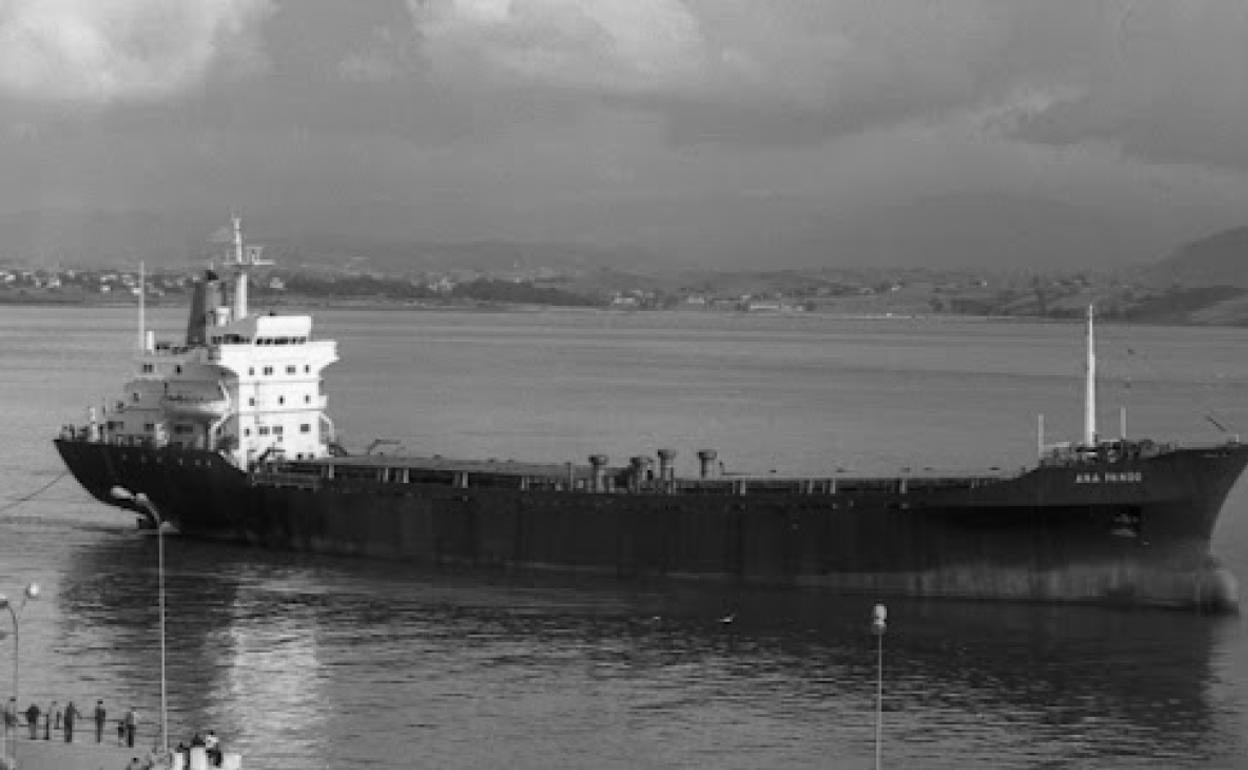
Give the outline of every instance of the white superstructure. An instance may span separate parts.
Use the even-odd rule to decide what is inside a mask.
[[[123,400],[106,410],[102,424],[92,421],[102,440],[119,443],[206,449],[222,453],[238,467],[247,468],[265,459],[303,459],[326,455],[333,436],[322,386],[322,369],[338,360],[334,340],[313,340],[310,315],[251,315],[247,305],[248,272],[258,265],[270,264],[259,259],[259,248],[244,245],[240,222],[234,218],[233,252],[224,266],[234,273],[233,302],[227,304],[224,288],[211,270],[197,283],[184,343],[157,342],[150,331],[145,334],[135,360],[137,376],[126,385]]]

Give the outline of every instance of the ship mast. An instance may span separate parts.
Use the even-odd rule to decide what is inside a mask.
[[[1094,306],[1089,304],[1087,312],[1087,349],[1085,399],[1084,430],[1084,445],[1090,447],[1095,446],[1097,441],[1096,418],[1096,361],[1093,325],[1094,317]]]
[[[241,226],[241,219],[236,216],[232,218],[233,232],[233,259],[226,262],[226,266],[235,270],[236,274],[235,289],[233,299],[233,320],[240,320],[248,316],[248,276],[250,268],[273,263],[260,260],[261,247],[257,246],[248,247],[244,245]]]

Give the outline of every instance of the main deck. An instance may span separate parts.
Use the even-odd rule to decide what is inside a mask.
[[[904,494],[976,489],[1019,477],[1027,468],[1012,473],[994,469],[987,473],[961,475],[928,471],[889,476],[857,476],[840,473],[819,477],[790,477],[771,475],[720,474],[695,478],[677,477],[670,465],[661,465],[656,473],[641,457],[626,466],[608,466],[603,462],[580,465],[487,460],[474,460],[398,455],[361,455],[267,464],[252,471],[250,477],[252,485],[317,489],[329,483],[367,482],[399,486],[416,484],[465,489],[480,488],[611,494],[718,495],[798,495]]]

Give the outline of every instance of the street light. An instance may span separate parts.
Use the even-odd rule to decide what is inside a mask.
[[[163,532],[164,519],[152,501],[142,492],[134,492],[124,487],[115,486],[110,489],[110,495],[116,500],[130,502],[138,506],[154,519],[156,526],[158,546],[158,584],[159,606],[160,668],[161,744],[163,752],[168,755],[168,737],[166,677],[165,601]]]
[[[875,770],[880,770],[881,766],[882,733],[883,665],[882,644],[887,625],[887,608],[883,603],[878,603],[873,607],[872,618],[872,633],[877,637],[877,688],[876,711],[875,752]]]
[[[20,698],[20,666],[19,662],[20,646],[20,618],[23,610],[29,600],[37,599],[40,593],[39,585],[32,581],[24,588],[21,604],[15,608],[12,602],[4,595],[0,593],[0,607],[6,608],[10,614],[14,630],[13,677],[13,687],[14,709],[19,708]],[[13,740],[12,767],[16,768],[17,760],[16,744],[18,739],[14,730]],[[6,716],[6,732],[9,727]]]

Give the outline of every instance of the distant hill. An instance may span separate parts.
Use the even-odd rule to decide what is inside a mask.
[[[285,268],[314,266],[393,274],[460,271],[505,276],[511,272],[579,277],[598,273],[597,281],[612,285],[644,285],[643,276],[697,271],[751,273],[792,269],[953,269],[1049,271],[1118,268],[1133,270],[1188,236],[1160,223],[1042,196],[999,194],[957,194],[915,197],[905,201],[835,208],[808,198],[726,194],[673,204],[665,201],[621,201],[604,210],[577,215],[568,240],[456,239],[431,237],[396,212],[362,212],[333,219],[271,211],[246,212],[247,235]],[[222,252],[227,244],[215,237],[228,222],[229,210],[145,212],[52,210],[0,214],[0,260],[43,266],[116,266],[144,260],[152,267],[198,265]],[[1248,255],[1248,227],[1189,243],[1148,273],[1155,284],[1248,285],[1248,273],[1239,255]]]
[[[1149,281],[1163,285],[1176,284],[1195,287],[1206,286],[1228,286],[1248,288],[1248,225],[1227,230],[1184,244],[1158,263],[1148,274]]]
[[[840,207],[797,196],[749,197],[727,195],[685,202],[664,211],[652,203],[622,203],[610,213],[620,221],[658,223],[651,227],[637,227],[636,240],[651,249],[679,255],[693,266],[710,270],[747,270],[763,268],[896,268],[1039,270],[1107,269],[1146,263],[1191,234],[1162,221],[1123,215],[1114,211],[1039,195],[1001,193],[922,195],[899,201],[857,202]],[[697,230],[682,228],[687,218],[703,225]],[[592,232],[599,223],[589,220],[585,226]]]
[[[51,209],[14,213],[0,213],[0,259],[41,267],[83,267],[120,266],[144,261],[151,265],[170,266],[186,264],[188,255],[198,253],[202,239],[211,232],[211,225],[192,216],[144,212],[82,212]]]
[[[983,193],[928,196],[880,209],[855,223],[856,227],[844,236],[857,258],[852,263],[861,265],[954,268],[974,267],[1013,270],[1021,269],[1040,270],[1103,269],[1143,262],[1173,241],[1145,223],[1104,211],[1043,196]]]
[[[517,242],[488,240],[448,243],[388,236],[338,234],[319,231],[279,217],[261,217],[244,221],[249,242],[264,245],[266,255],[285,268],[311,267],[338,268],[400,275],[424,272],[461,272],[505,275],[510,272],[566,274],[608,270],[645,272],[663,267],[657,257],[640,249],[602,247],[561,242]],[[178,267],[201,264],[223,254],[229,246],[228,212],[80,212],[61,210],[43,210],[0,215],[0,260],[40,267],[95,267],[128,265],[143,261],[151,267]]]
[[[289,254],[294,260],[289,266],[349,267],[398,275],[426,272],[474,272],[504,275],[512,272],[529,274],[544,270],[554,274],[580,273],[657,266],[654,256],[635,250],[611,249],[578,244],[489,241],[441,243],[418,240],[381,240],[304,232],[288,240],[274,241],[267,247]]]

